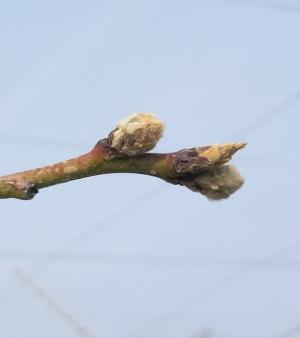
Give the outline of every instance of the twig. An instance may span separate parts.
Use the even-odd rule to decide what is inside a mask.
[[[185,149],[172,153],[158,154],[145,152],[153,149],[163,134],[164,126],[153,114],[147,113],[135,114],[120,122],[116,128],[105,138],[99,141],[90,152],[75,158],[62,162],[31,170],[0,177],[0,198],[14,198],[26,200],[32,199],[40,189],[74,180],[97,175],[113,173],[134,173],[154,176],[173,184],[183,185],[194,191],[202,193],[210,199],[219,199],[226,198],[242,186],[243,179],[234,167],[226,164],[234,153],[245,146],[245,143],[237,143],[199,147]]]

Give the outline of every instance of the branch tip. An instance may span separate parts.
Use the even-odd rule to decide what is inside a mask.
[[[170,183],[179,184],[185,186],[191,190],[205,195],[208,199],[217,200],[227,198],[244,184],[244,180],[235,167],[226,163],[231,160],[232,155],[239,150],[245,147],[246,143],[230,143],[228,144],[220,144],[182,150],[172,155],[173,164],[173,168],[177,175],[177,178],[169,180]]]
[[[243,148],[248,144],[245,143],[227,143],[223,144],[218,144],[205,147],[203,147],[197,148],[199,156],[204,157],[211,163],[214,164],[223,164],[231,160],[231,157],[239,150]]]

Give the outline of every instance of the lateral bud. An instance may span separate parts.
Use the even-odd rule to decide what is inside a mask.
[[[226,163],[225,165],[218,165],[211,169],[203,172],[196,176],[181,180],[179,184],[183,185],[195,192],[199,192],[211,200],[219,200],[227,198],[239,189],[240,189],[244,182],[243,178],[235,167]]]
[[[165,126],[159,119],[157,119],[153,113],[136,113],[119,122],[116,129],[109,134],[108,138],[101,141],[101,144],[106,147],[110,147],[116,150],[120,155],[132,156],[139,155],[147,152],[154,148],[162,136]]]

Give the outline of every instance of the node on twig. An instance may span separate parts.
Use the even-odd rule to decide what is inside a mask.
[[[245,147],[246,143],[238,143],[220,144],[181,150],[176,152],[163,154],[147,153],[156,146],[162,136],[165,128],[164,124],[151,113],[136,113],[121,121],[108,137],[99,141],[90,152],[69,160],[39,168],[0,177],[0,198],[32,199],[40,189],[74,180],[97,175],[113,173],[132,173],[150,175],[164,180],[170,183],[185,186],[193,191],[200,192],[208,198],[216,200],[227,198],[241,187],[244,181],[242,177],[234,167],[227,164],[235,152]]]

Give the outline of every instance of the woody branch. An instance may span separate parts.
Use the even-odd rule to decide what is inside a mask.
[[[39,168],[0,177],[0,198],[14,198],[26,200],[32,199],[40,189],[74,180],[97,175],[115,173],[134,173],[154,176],[174,184],[183,185],[194,191],[200,192],[210,199],[220,199],[225,198],[240,188],[243,183],[243,179],[234,167],[227,164],[233,154],[238,150],[244,147],[246,143],[235,143],[192,148],[164,154],[148,153],[149,150],[153,149],[163,134],[164,126],[152,113],[135,114],[120,122],[117,127],[105,138],[99,141],[89,153],[58,163]]]

